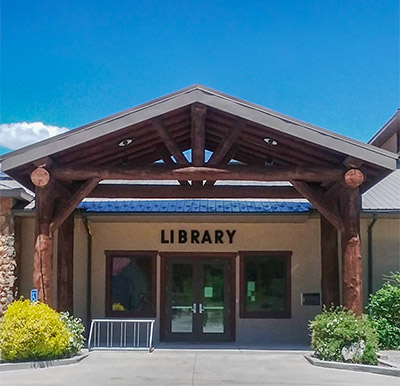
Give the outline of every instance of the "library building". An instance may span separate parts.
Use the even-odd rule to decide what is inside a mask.
[[[31,289],[37,289],[38,299],[61,311],[67,310],[83,320],[88,329],[94,319],[154,321],[154,345],[170,342],[258,344],[267,347],[291,347],[310,344],[308,324],[324,306],[341,304],[359,314],[363,312],[368,296],[382,285],[386,275],[400,270],[400,111],[395,112],[367,144],[202,86],[195,85],[190,87],[9,153],[1,157],[0,196],[1,297],[8,302],[21,296],[29,298]],[[6,305],[1,303],[0,316]]]

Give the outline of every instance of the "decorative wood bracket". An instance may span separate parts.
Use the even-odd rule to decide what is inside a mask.
[[[157,148],[157,151],[161,158],[164,162],[165,165],[169,166],[173,166],[176,164],[172,161],[171,156],[167,148],[163,146],[161,146]],[[189,182],[186,180],[178,180],[179,184],[183,186],[190,186]]]
[[[245,126],[246,122],[243,120],[238,120],[233,124],[232,129],[224,139],[219,143],[212,156],[208,162],[208,165],[213,166],[220,164],[225,156],[229,151],[241,133]]]
[[[169,131],[162,122],[160,118],[155,118],[151,121],[153,126],[156,130],[173,157],[175,158],[178,164],[184,165],[188,165],[189,163],[185,156],[184,156],[175,140]]]
[[[344,227],[343,220],[340,214],[333,210],[325,200],[323,195],[314,188],[313,188],[307,183],[302,181],[292,180],[290,181],[297,191],[303,195],[335,228],[340,232],[344,232]]]
[[[101,179],[99,178],[91,178],[82,184],[73,195],[68,198],[62,205],[60,205],[53,218],[53,220],[50,225],[50,231],[53,232],[58,229],[61,225],[75,209],[78,204],[97,186]]]

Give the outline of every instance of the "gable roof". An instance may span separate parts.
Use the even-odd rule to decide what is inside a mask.
[[[382,146],[387,140],[397,132],[400,136],[400,109],[398,109],[393,115],[382,127],[368,142],[368,143],[378,147]]]
[[[3,173],[0,173],[0,197],[13,198],[18,199],[16,200],[30,202],[34,199],[34,194],[16,181],[10,177]]]
[[[393,211],[400,211],[400,169],[398,169],[380,181],[374,186],[364,193],[362,197],[362,210],[375,211],[386,210]]]
[[[326,130],[248,102],[227,95],[200,85],[195,85],[187,88],[119,113],[40,142],[12,152],[0,158],[1,170],[6,172],[25,165],[47,156],[63,152],[86,143],[155,118],[187,107],[194,104],[199,103],[232,116],[238,117],[271,129],[276,133],[290,138],[297,139],[340,154],[357,158],[384,169],[395,170],[398,155]]]

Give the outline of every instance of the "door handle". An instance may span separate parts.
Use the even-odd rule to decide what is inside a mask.
[[[205,310],[201,302],[199,305],[199,312],[201,315],[204,311]]]
[[[197,311],[197,307],[196,303],[193,303],[192,308],[192,313],[194,313],[194,315]]]

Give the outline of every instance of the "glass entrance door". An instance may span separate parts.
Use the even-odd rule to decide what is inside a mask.
[[[166,292],[164,334],[165,340],[174,341],[225,341],[231,339],[231,303],[230,262],[224,259],[187,258],[189,259],[169,259],[166,265]]]

